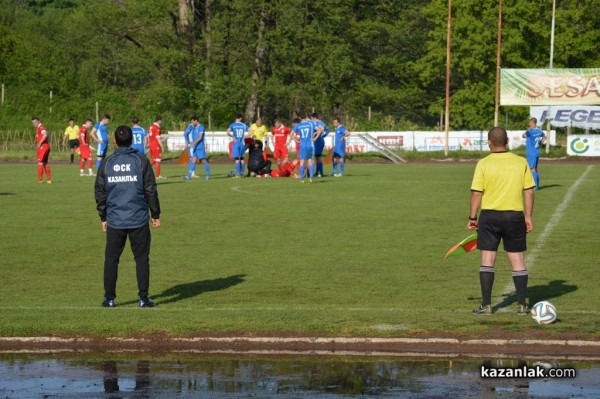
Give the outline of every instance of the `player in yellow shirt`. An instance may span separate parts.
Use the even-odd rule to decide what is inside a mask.
[[[76,151],[79,146],[79,126],[75,124],[74,118],[69,119],[69,124],[65,130],[62,145],[65,146],[67,140],[69,141],[70,153],[71,151],[70,158],[70,164],[72,165],[74,162],[74,156]]]
[[[501,239],[512,268],[512,275],[517,297],[517,315],[525,315],[530,312],[526,305],[528,273],[524,260],[524,252],[526,248],[526,234],[533,230],[532,218],[535,182],[528,164],[525,159],[507,151],[508,137],[505,129],[496,126],[488,132],[488,144],[492,152],[477,163],[471,187],[470,212],[467,228],[478,231],[477,246],[481,253],[480,282],[482,297],[482,304],[472,311],[477,314],[492,314],[491,296],[494,279],[494,267],[498,248]],[[478,221],[477,213],[481,209]]]
[[[263,123],[262,117],[257,118],[255,123],[250,126],[250,133],[254,140],[260,140],[264,145],[265,151],[268,145],[267,139],[268,131],[266,127]]]

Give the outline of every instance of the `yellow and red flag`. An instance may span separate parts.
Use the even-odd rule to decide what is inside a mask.
[[[446,260],[449,256],[460,255],[473,251],[477,248],[477,231],[449,249],[445,255]]]

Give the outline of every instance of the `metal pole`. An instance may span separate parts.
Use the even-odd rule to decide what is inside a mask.
[[[553,69],[553,66],[554,44],[555,21],[556,5],[556,0],[553,0],[552,16],[551,27],[551,39],[550,58],[550,62],[549,67]]]
[[[96,120],[97,121],[99,121],[99,104],[97,101],[95,104]]]
[[[553,0],[552,13],[551,28],[551,32],[550,59],[549,68],[552,69],[553,67],[554,45],[555,31],[555,24],[556,4],[556,0]],[[551,120],[552,119],[548,118],[548,137],[546,142],[545,149],[546,154],[550,153],[549,152],[549,134],[551,127]],[[548,107],[549,112],[551,107]],[[550,112],[547,113],[550,115]]]
[[[449,119],[450,97],[450,59],[451,51],[450,53],[451,43],[451,0],[448,0],[448,7],[447,30],[447,49],[446,72],[446,84],[445,125],[445,142],[444,153],[447,157],[449,150]]]
[[[502,16],[503,0],[499,0],[498,24],[497,43],[497,59],[496,82],[495,103],[494,122],[494,126],[499,126],[499,110],[500,88],[500,81],[501,59],[501,53],[502,31]]]

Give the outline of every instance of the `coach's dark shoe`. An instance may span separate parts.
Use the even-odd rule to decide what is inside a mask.
[[[145,298],[141,298],[139,301],[139,307],[142,308],[150,308],[155,307],[155,305],[151,298],[147,297]]]
[[[487,315],[492,314],[492,312],[491,305],[485,305],[487,306],[480,305],[480,306],[472,310],[473,313],[478,314],[482,314]]]
[[[110,299],[104,298],[102,304],[103,307],[111,307],[111,308],[116,306],[114,299]]]
[[[527,306],[522,304],[518,304],[517,307],[517,314],[522,316],[530,314],[530,310]]]

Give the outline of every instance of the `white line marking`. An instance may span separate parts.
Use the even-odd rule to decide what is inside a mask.
[[[155,301],[159,306],[150,311],[142,310],[135,304],[118,306],[110,309],[99,306],[83,306],[79,307],[69,306],[48,306],[44,307],[40,306],[6,306],[0,307],[0,311],[24,311],[35,310],[58,311],[63,310],[84,311],[113,312],[128,311],[149,313],[150,312],[167,312],[171,313],[184,312],[240,312],[244,313],[261,311],[264,312],[307,312],[312,313],[326,311],[354,313],[371,313],[376,312],[407,313],[424,312],[434,314],[457,314],[472,315],[469,311],[462,309],[456,310],[444,308],[419,308],[391,307],[387,308],[375,307],[363,307],[359,308],[337,307],[300,306],[280,307],[211,307],[200,309],[196,307],[182,307],[175,305],[160,305],[160,301]],[[569,311],[561,310],[560,314],[600,315],[600,311],[575,310]],[[506,310],[498,309],[498,311],[504,312]]]
[[[562,202],[558,205],[551,218],[542,232],[538,237],[533,248],[525,254],[525,264],[528,270],[532,269],[534,264],[546,241],[552,232],[555,226],[559,224],[564,212],[569,205],[576,191],[585,179],[593,167],[593,165],[589,165],[586,169],[568,190]],[[502,296],[512,293],[514,290],[514,286],[512,283],[508,283],[503,290]]]

